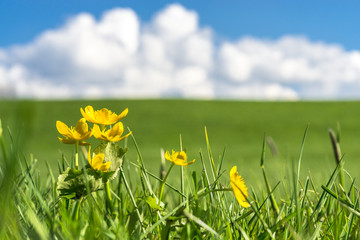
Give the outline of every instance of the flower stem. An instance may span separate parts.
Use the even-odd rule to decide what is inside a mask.
[[[76,146],[75,161],[75,168],[78,169],[78,155],[79,141],[76,141]]]
[[[108,180],[106,183],[106,192],[107,200],[108,198],[111,202],[112,200],[110,188],[110,184]]]
[[[109,213],[113,216],[117,215],[116,214],[114,210],[114,208],[112,202],[111,192],[110,188],[110,184],[109,180],[108,180],[105,185],[106,201],[106,207]]]

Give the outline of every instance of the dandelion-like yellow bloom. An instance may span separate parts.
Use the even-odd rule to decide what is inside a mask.
[[[230,182],[234,192],[235,196],[237,200],[240,205],[246,208],[250,206],[250,205],[246,200],[247,196],[248,198],[247,188],[245,184],[244,179],[238,174],[236,165],[230,171]]]
[[[95,170],[99,170],[105,172],[107,172],[109,170],[111,163],[112,162],[108,162],[104,163],[104,154],[102,153],[98,154],[93,158],[91,158],[90,153],[90,149],[89,147],[88,161],[91,167]]]
[[[195,159],[189,162],[187,162],[187,156],[185,152],[184,151],[178,152],[174,152],[176,151],[172,150],[172,154],[170,155],[169,151],[166,151],[165,154],[165,159],[172,162],[176,165],[182,166],[186,166],[191,164],[195,162]]]
[[[66,138],[59,138],[62,143],[69,144],[74,144],[78,141],[80,145],[91,145],[88,143],[82,141],[86,140],[92,136],[92,131],[89,131],[88,126],[88,125],[85,118],[81,118],[77,123],[75,127],[70,127],[70,128],[64,123],[60,121],[56,121],[56,126],[59,133],[65,137]]]
[[[121,122],[117,122],[112,128],[108,130],[104,129],[102,130],[101,131],[99,126],[95,124],[93,128],[93,134],[97,139],[107,141],[113,142],[117,142],[122,140],[129,136],[129,135],[133,133],[131,132],[124,136],[120,136],[122,135],[124,130],[123,125]]]
[[[101,108],[103,109],[94,111],[93,107],[89,105],[90,106],[85,107],[85,111],[81,108],[80,110],[83,117],[88,121],[96,124],[105,125],[109,125],[113,124],[117,122],[126,116],[128,112],[128,111],[127,107],[122,113],[118,115],[114,113],[106,108]]]

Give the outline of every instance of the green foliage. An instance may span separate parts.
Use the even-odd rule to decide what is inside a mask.
[[[104,184],[114,175],[114,171],[105,172],[88,168],[86,168],[86,175],[83,169],[79,170],[72,168],[67,168],[63,173],[59,175],[57,183],[57,188],[60,197],[64,197],[69,199],[76,198],[80,198],[87,195],[89,193],[104,189]]]
[[[122,159],[128,149],[126,148],[122,148],[116,144],[111,142],[107,142],[109,143],[103,143],[94,149],[94,153],[96,154],[103,153],[105,157],[105,159],[104,157],[105,162],[111,162],[110,168],[109,171],[118,171],[121,166],[122,166]]]
[[[164,204],[162,204],[160,203],[159,205],[155,197],[150,196],[146,196],[145,199],[145,200],[149,205],[152,209],[157,210],[163,210],[164,208]]]

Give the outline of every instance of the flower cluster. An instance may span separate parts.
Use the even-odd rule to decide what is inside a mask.
[[[62,143],[69,144],[73,144],[87,146],[91,144],[84,141],[93,136],[97,139],[108,142],[118,142],[124,139],[133,133],[131,132],[123,136],[124,129],[123,124],[119,121],[125,117],[128,112],[127,107],[123,112],[118,115],[111,111],[106,108],[102,108],[101,110],[94,110],[92,106],[88,106],[84,108],[86,109],[81,108],[80,111],[83,117],[77,123],[75,127],[69,127],[64,123],[60,121],[56,121],[56,126],[59,133],[66,138],[58,138]],[[102,156],[97,156],[93,157],[98,161],[92,161],[89,154],[88,161],[90,165],[93,169],[104,171],[108,171],[111,163],[107,163],[108,167],[104,167],[100,168],[95,164],[99,164],[98,160]],[[94,124],[92,129],[90,131],[86,121],[90,122]],[[112,128],[106,129],[106,126],[115,124]],[[104,156],[101,158],[104,159]],[[75,165],[77,166],[77,162]]]
[[[75,144],[75,168],[69,167],[60,174],[58,178],[57,188],[60,192],[60,196],[68,198],[80,198],[92,192],[102,189],[106,186],[108,187],[108,181],[114,177],[119,170],[122,164],[122,158],[127,150],[120,147],[116,143],[128,137],[132,132],[123,136],[124,128],[122,122],[118,122],[125,117],[128,112],[127,108],[119,115],[105,108],[96,111],[92,106],[88,106],[83,109],[79,109],[83,117],[76,123],[75,127],[69,126],[60,121],[55,122],[58,132],[64,137],[58,137],[61,142],[67,144]],[[89,146],[87,160],[87,164],[81,168],[79,166],[78,145],[85,146]],[[85,141],[93,136],[101,142],[94,149],[91,155],[91,144]],[[87,122],[94,123],[90,129]]]

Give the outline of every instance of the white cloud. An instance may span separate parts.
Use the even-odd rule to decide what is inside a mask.
[[[100,19],[95,19],[91,14],[81,13],[70,19],[61,27],[43,32],[35,39],[27,44],[0,49],[0,96],[8,96],[14,94],[19,97],[52,98],[81,97],[163,97],[214,98],[266,99],[335,98],[360,97],[360,51],[346,51],[339,45],[311,41],[301,36],[287,36],[274,40],[244,37],[233,42],[223,41],[216,44],[213,37],[215,33],[208,27],[199,26],[199,15],[194,11],[186,9],[178,4],[172,4],[155,14],[150,22],[142,22],[133,10],[118,8],[106,11]]]
[[[177,41],[182,40],[198,31],[198,15],[193,11],[186,10],[182,6],[177,4],[174,4],[169,6],[162,12],[156,16],[152,24],[154,29],[156,33],[164,39],[168,41]]]

